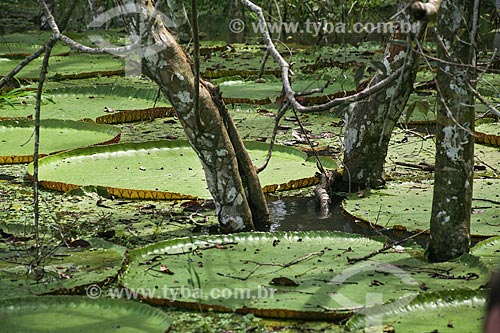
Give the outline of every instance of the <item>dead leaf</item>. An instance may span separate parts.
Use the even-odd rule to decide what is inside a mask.
[[[286,286],[300,286],[296,282],[286,277],[279,277],[277,278],[273,278],[270,282],[271,285]]]
[[[378,280],[373,280],[370,285],[371,286],[380,286],[385,285],[384,283]]]
[[[84,240],[80,239],[77,239],[72,241],[68,244],[70,247],[77,248],[87,248],[91,247],[91,244],[88,242]]]
[[[160,272],[170,275],[174,275],[174,272],[169,269],[166,265],[162,264],[160,266]]]
[[[420,289],[424,291],[426,291],[430,289],[431,288],[427,287],[425,283],[421,283],[419,286]]]

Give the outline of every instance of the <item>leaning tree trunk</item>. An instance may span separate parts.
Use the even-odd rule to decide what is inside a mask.
[[[437,79],[438,94],[440,102],[437,121],[436,158],[436,166],[432,212],[430,224],[431,236],[428,249],[428,259],[434,261],[447,261],[468,252],[470,247],[470,222],[472,198],[473,178],[474,143],[473,133],[474,129],[474,100],[473,93],[468,85],[475,86],[476,74],[474,68],[467,65],[475,65],[475,28],[473,24],[475,18],[474,4],[479,1],[463,0],[443,0],[438,19],[438,27],[439,43],[438,52],[439,58],[445,60],[439,64]]]
[[[409,69],[402,73],[401,77],[388,88],[371,96],[366,100],[352,104],[345,116],[344,156],[343,160],[344,166],[343,180],[353,188],[378,187],[384,184],[384,165],[392,132],[406,105],[412,90],[418,68],[418,56],[411,46],[411,42],[425,30],[426,21],[422,21],[416,35],[412,34],[405,40],[406,35],[399,32],[393,36],[394,43],[389,44],[386,49],[383,62],[385,66],[385,72],[381,71],[373,77],[368,86],[373,86],[401,67],[406,65]]]
[[[374,85],[402,66],[408,66],[399,79],[394,82],[389,88],[372,96],[367,100],[355,103],[346,114],[346,130],[344,138],[344,167],[343,182],[350,184],[351,188],[379,187],[385,183],[384,176],[384,165],[392,132],[398,120],[402,114],[412,91],[418,68],[418,55],[412,47],[415,40],[420,40],[426,29],[428,22],[436,16],[441,0],[430,0],[425,3],[419,1],[411,0],[411,13],[414,18],[420,20],[418,25],[411,24],[410,34],[406,35],[401,32],[401,28],[394,33],[393,43],[389,43],[386,49],[383,62],[386,72],[380,72],[370,81],[369,86]]]
[[[207,82],[201,82],[199,89],[199,115],[194,109],[195,79],[189,59],[170,33],[163,25],[161,21],[156,20],[149,35],[150,43],[161,43],[163,49],[156,52],[146,52],[143,61],[143,66],[146,74],[157,84],[173,105],[189,141],[201,160],[205,173],[209,189],[214,199],[220,224],[224,231],[229,232],[257,229],[264,229],[268,222],[268,211],[265,199],[255,169],[231,120],[217,90]],[[153,13],[154,3],[150,0],[140,0],[148,9],[149,15]]]

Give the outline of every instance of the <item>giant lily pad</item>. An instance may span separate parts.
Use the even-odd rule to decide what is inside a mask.
[[[433,135],[421,134],[411,131],[407,132],[396,129],[391,138],[387,157],[387,161],[385,169],[387,174],[391,174],[394,178],[403,176],[404,179],[427,178],[431,178],[433,173],[427,172],[419,172],[417,177],[415,174],[418,169],[397,165],[398,162],[402,162],[417,165],[423,162],[432,165],[435,163],[435,139]],[[486,171],[475,171],[476,175],[483,175],[488,172],[490,177],[492,173],[496,173],[500,166],[500,155],[497,147],[481,144],[475,144],[475,165],[485,167]],[[475,142],[480,143],[480,140]],[[431,132],[434,130],[430,128]]]
[[[40,136],[40,148],[39,152],[41,156],[78,147],[100,144],[118,142],[120,138],[120,130],[112,126],[94,124],[83,122],[52,120],[41,121]],[[34,121],[26,120],[6,120],[0,122],[0,164],[19,163],[26,163],[33,160],[33,145]]]
[[[94,55],[74,53],[71,53],[60,56],[55,56],[51,57],[51,64],[49,78],[57,78],[58,76],[72,74],[79,74],[99,71],[124,70],[124,61],[120,58],[116,58],[109,54],[99,55]],[[21,70],[18,76],[25,78],[37,78],[39,75],[42,61],[42,57],[35,59]],[[4,64],[0,62],[0,74],[4,75],[10,72],[17,63],[17,61]]]
[[[42,119],[80,120],[85,118],[104,123],[114,123],[111,121],[98,121],[96,120],[110,117],[116,119],[116,122],[124,122],[128,119],[120,119],[118,115],[120,110],[140,110],[150,108],[155,104],[148,100],[137,97],[109,96],[96,92],[97,93],[79,94],[62,94],[50,95],[55,103],[46,104],[42,106],[42,111],[41,115]],[[25,105],[14,108],[6,106],[0,109],[0,117],[5,118],[33,117],[35,100],[32,98],[24,98]],[[149,116],[132,120],[149,120]]]
[[[479,257],[484,264],[492,271],[499,271],[500,267],[500,236],[496,236],[498,237],[493,237],[482,241],[477,244],[471,249],[471,253]]]
[[[129,251],[128,265],[120,279],[121,284],[140,295],[147,302],[172,306],[252,313],[263,316],[289,318],[321,318],[338,319],[349,315],[367,305],[379,304],[405,297],[413,297],[420,292],[456,288],[477,288],[488,279],[489,271],[474,257],[467,255],[453,262],[431,264],[422,259],[423,249],[400,247],[365,260],[349,263],[349,258],[360,258],[381,248],[384,243],[359,236],[341,233],[315,232],[280,232],[276,233],[245,233],[233,235],[175,239]]]
[[[369,191],[365,197],[360,198],[355,194],[350,195],[344,202],[343,206],[346,211],[357,218],[384,227],[402,227],[411,231],[420,231],[428,229],[431,215],[433,187],[431,183],[419,183],[409,182],[405,183],[391,182],[383,189]],[[484,237],[497,235],[500,230],[500,216],[498,212],[500,208],[497,190],[500,186],[500,180],[494,179],[474,179],[473,208],[471,219],[471,234]]]
[[[383,332],[401,332],[410,333],[433,332],[445,333],[458,332],[480,332],[483,324],[484,308],[486,293],[482,291],[462,290],[451,290],[419,295],[409,304],[404,305],[396,304],[363,310],[361,314],[356,315],[347,322],[347,329],[351,330],[366,329],[362,332],[382,332],[383,328],[388,328]],[[382,324],[382,328],[377,324]]]
[[[220,84],[220,87],[226,104],[268,104],[273,103],[281,96],[282,84],[279,80],[263,83],[257,83],[249,81],[235,80],[237,81],[227,81]],[[304,91],[321,88],[323,84],[317,81],[296,81],[294,84],[294,88],[298,91]],[[340,83],[335,82],[322,92],[323,95],[332,94],[339,91],[342,93],[347,88]],[[353,88],[351,83],[348,88]]]
[[[482,143],[493,146],[500,147],[500,123],[486,123],[482,124],[476,128],[476,142]]]
[[[107,333],[116,331],[127,333],[161,333],[166,332],[170,325],[170,321],[162,311],[140,303],[120,300],[101,300],[75,296],[45,296],[43,297],[33,297],[9,299],[0,302],[0,320],[2,324],[2,332],[7,333],[50,333],[75,333],[80,332]]]
[[[206,188],[205,176],[198,157],[186,141],[159,141],[155,142],[122,144],[106,146],[82,148],[48,157],[40,161],[39,178],[43,186],[60,191],[66,191],[85,185],[96,185],[106,187],[109,192],[119,197],[155,199],[210,198],[210,194]],[[315,176],[316,168],[314,161],[307,162],[305,153],[289,147],[276,146],[269,167],[259,176],[266,192],[294,189],[315,184],[319,181]],[[250,142],[245,145],[256,163],[263,161],[267,152],[268,144]],[[325,160],[324,167],[333,167],[333,161]],[[29,175],[34,171],[31,164],[28,168]]]
[[[0,254],[0,290],[3,297],[12,297],[30,295],[55,294],[81,292],[85,286],[104,283],[116,276],[123,262],[125,248],[95,238],[88,241],[77,241],[76,245],[88,245],[89,247],[82,248],[78,247],[70,248],[54,246],[54,252],[44,254],[43,270],[38,277],[35,273],[28,274],[31,262],[35,257],[35,253],[24,248],[3,248]],[[49,246],[43,248],[48,250]]]

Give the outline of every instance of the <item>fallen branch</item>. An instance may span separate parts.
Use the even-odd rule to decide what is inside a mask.
[[[241,263],[244,264],[252,263],[256,265],[246,276],[242,277],[221,273],[217,273],[217,275],[244,281],[248,280],[260,267],[267,266],[273,266],[281,268],[287,268],[291,266],[308,260],[314,257],[323,255],[325,251],[315,252],[309,253],[300,258],[295,259],[287,263],[282,264],[280,263],[261,263],[256,261],[250,260],[241,260]],[[273,274],[277,271],[272,272],[267,272],[266,275]]]
[[[348,256],[347,260],[349,264],[353,264],[358,262],[367,260],[379,254],[384,253],[388,250],[393,248],[394,247],[414,238],[420,236],[420,235],[429,231],[429,229],[427,229],[427,230],[419,232],[411,236],[404,239],[391,244],[385,245],[382,248],[375,251],[365,256],[357,258],[349,258]]]
[[[474,198],[471,200],[476,201],[480,201],[492,203],[498,205],[500,205],[500,201],[490,200],[492,199],[478,198]]]
[[[396,165],[404,166],[406,167],[419,169],[423,171],[426,171],[431,172],[435,171],[435,166],[431,164],[424,162],[422,162],[418,164],[409,163],[405,162],[395,162]]]
[[[320,218],[327,218],[330,214],[330,210],[331,200],[329,194],[331,190],[330,185],[330,180],[333,176],[333,173],[331,171],[327,170],[325,174],[320,174],[320,183],[316,186],[314,191],[320,207]]]

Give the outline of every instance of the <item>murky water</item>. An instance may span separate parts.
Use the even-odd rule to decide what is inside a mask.
[[[331,214],[327,219],[321,216],[315,197],[274,197],[268,199],[268,203],[271,216],[270,215],[271,224],[270,231],[339,231],[351,233],[361,233],[366,234],[367,230],[358,225],[349,217],[344,214],[340,206],[335,206],[332,210]]]
[[[271,222],[270,231],[339,231],[349,233],[354,233],[366,236],[384,236],[391,241],[398,241],[409,237],[412,233],[380,228],[377,230],[363,223],[357,222],[351,217],[346,215],[339,204],[332,207],[330,216],[324,219],[321,215],[315,197],[310,197],[268,197],[268,204],[270,212],[270,218]],[[427,244],[427,236],[422,236],[413,239],[424,248]]]

